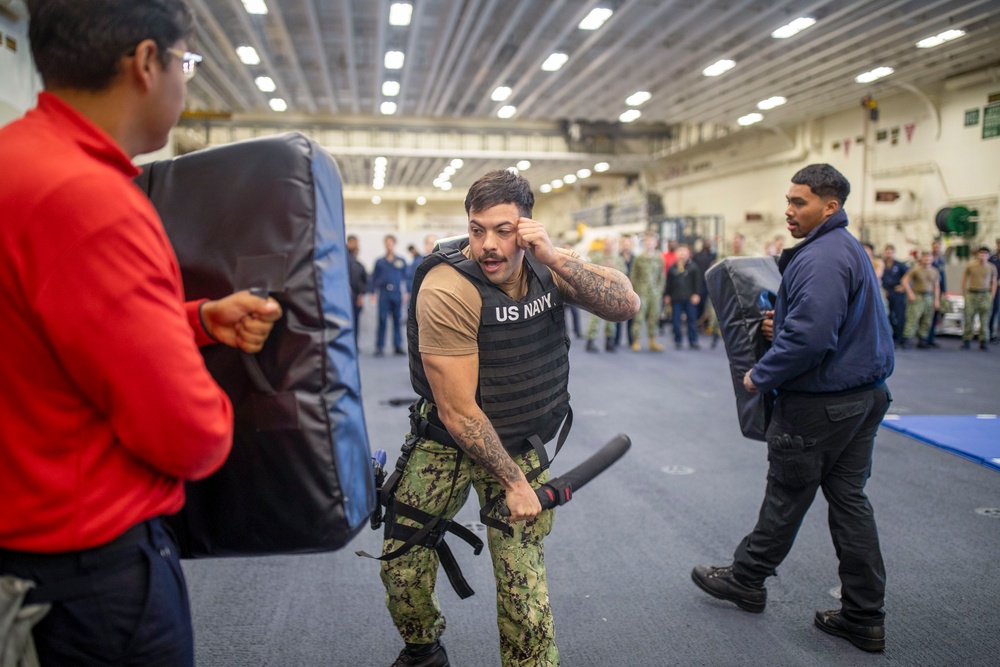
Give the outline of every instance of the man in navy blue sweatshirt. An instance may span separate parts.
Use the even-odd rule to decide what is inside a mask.
[[[847,180],[829,164],[807,166],[794,175],[787,196],[786,222],[791,236],[804,240],[782,253],[779,262],[782,279],[771,323],[765,322],[765,335],[771,334],[772,346],[743,378],[747,390],[773,393],[776,398],[767,434],[769,469],[765,494],[755,529],[738,544],[731,566],[695,566],[691,577],[703,591],[753,612],[763,612],[766,602],[765,578],[772,576],[791,548],[803,519],[820,487],[828,501],[830,533],[840,562],[841,609],[816,612],[815,626],[866,651],[884,650],[884,568],[872,507],[863,489],[870,474],[875,434],[892,398],[884,382],[893,370],[894,354],[892,335],[873,267],[860,243],[847,230],[848,219],[842,208],[851,188]]]

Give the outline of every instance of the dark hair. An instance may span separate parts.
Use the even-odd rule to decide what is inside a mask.
[[[483,175],[471,186],[465,200],[465,207],[467,214],[477,211],[484,211],[495,206],[506,204],[515,204],[521,216],[530,218],[532,213],[534,198],[530,184],[527,179],[520,175],[507,170],[494,170]]]
[[[871,243],[867,242],[862,242],[862,246],[866,248],[872,252],[874,254],[875,250],[874,246]]]
[[[99,91],[107,87],[118,73],[120,59],[145,39],[153,39],[159,50],[159,59],[165,68],[171,56],[165,50],[192,34],[194,23],[193,13],[183,0],[28,0],[30,16],[29,37],[33,59],[46,87],[65,87],[84,90]]]
[[[977,253],[982,252],[984,252],[988,254],[991,252],[989,248],[986,245],[982,246],[977,249]]]
[[[809,186],[812,192],[820,197],[836,199],[842,208],[850,192],[850,184],[843,175],[829,164],[812,164],[798,171],[791,179],[792,183]]]

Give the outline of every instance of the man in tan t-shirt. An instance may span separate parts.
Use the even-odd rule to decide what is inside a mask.
[[[403,456],[409,456],[394,495],[395,520],[414,530],[431,523],[398,517],[402,514],[451,520],[464,504],[471,484],[476,488],[482,508],[501,497],[509,511],[509,527],[489,516],[488,540],[496,581],[501,664],[547,666],[559,664],[541,542],[551,529],[554,511],[542,509],[534,489],[548,478],[545,471],[529,482],[525,473],[540,467],[537,450],[525,445],[524,433],[533,433],[543,442],[553,436],[568,408],[568,356],[562,301],[574,303],[609,321],[625,321],[637,313],[640,301],[623,272],[584,261],[575,253],[554,247],[543,224],[530,218],[534,200],[528,180],[505,170],[486,173],[471,187],[464,204],[469,218],[469,242],[463,253],[447,247],[425,259],[415,277],[408,324],[412,383],[420,396]],[[406,645],[394,665],[444,666],[449,663],[440,639],[445,623],[434,590],[441,546],[421,544],[383,562],[381,576],[387,592],[387,607]],[[405,546],[406,534],[387,530],[383,559]]]
[[[937,270],[931,265],[933,258],[930,252],[925,251],[921,253],[919,262],[909,269],[900,281],[907,298],[906,318],[902,344],[903,349],[909,349],[911,339],[916,333],[918,337],[917,348],[928,348],[927,340],[930,330],[932,318],[940,305],[940,276]]]
[[[979,319],[979,334],[980,348],[984,351],[988,351],[988,324],[993,299],[997,291],[998,277],[996,267],[989,263],[990,250],[985,245],[977,249],[976,258],[966,267],[962,280],[962,288],[965,300],[964,318],[965,322],[962,349],[969,349],[973,336],[974,322],[977,315]]]

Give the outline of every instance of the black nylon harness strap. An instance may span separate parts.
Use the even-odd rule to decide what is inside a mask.
[[[413,450],[420,439],[427,439],[455,448],[457,452],[446,508],[450,503],[456,487],[464,451],[454,440],[445,427],[431,420],[437,419],[432,408],[426,417],[420,414],[425,406],[424,399],[420,399],[410,406],[411,433],[403,445],[393,473],[388,478],[380,491],[379,502],[386,507],[385,538],[404,542],[398,548],[379,557],[358,550],[357,555],[383,561],[389,561],[404,555],[416,546],[434,549],[453,588],[460,598],[464,599],[474,594],[451,550],[444,540],[446,533],[452,533],[473,547],[475,555],[479,555],[483,547],[483,541],[466,527],[442,516],[433,515],[396,499],[395,492]],[[570,408],[560,430],[554,455],[549,457],[540,438],[534,434],[526,440],[536,452],[540,465],[526,473],[527,480],[531,482],[545,471],[565,443],[572,425],[572,409]],[[497,529],[510,538],[514,531],[508,523],[490,516],[503,496],[500,494],[488,501],[480,511],[480,520],[484,525]],[[399,523],[396,519],[397,515],[421,524],[420,528]]]

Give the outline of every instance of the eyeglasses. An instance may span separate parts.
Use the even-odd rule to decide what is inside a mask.
[[[166,52],[177,57],[181,60],[182,70],[185,82],[190,81],[195,75],[197,71],[197,66],[203,59],[201,55],[190,52],[183,52],[177,49],[171,48],[165,48]]]

